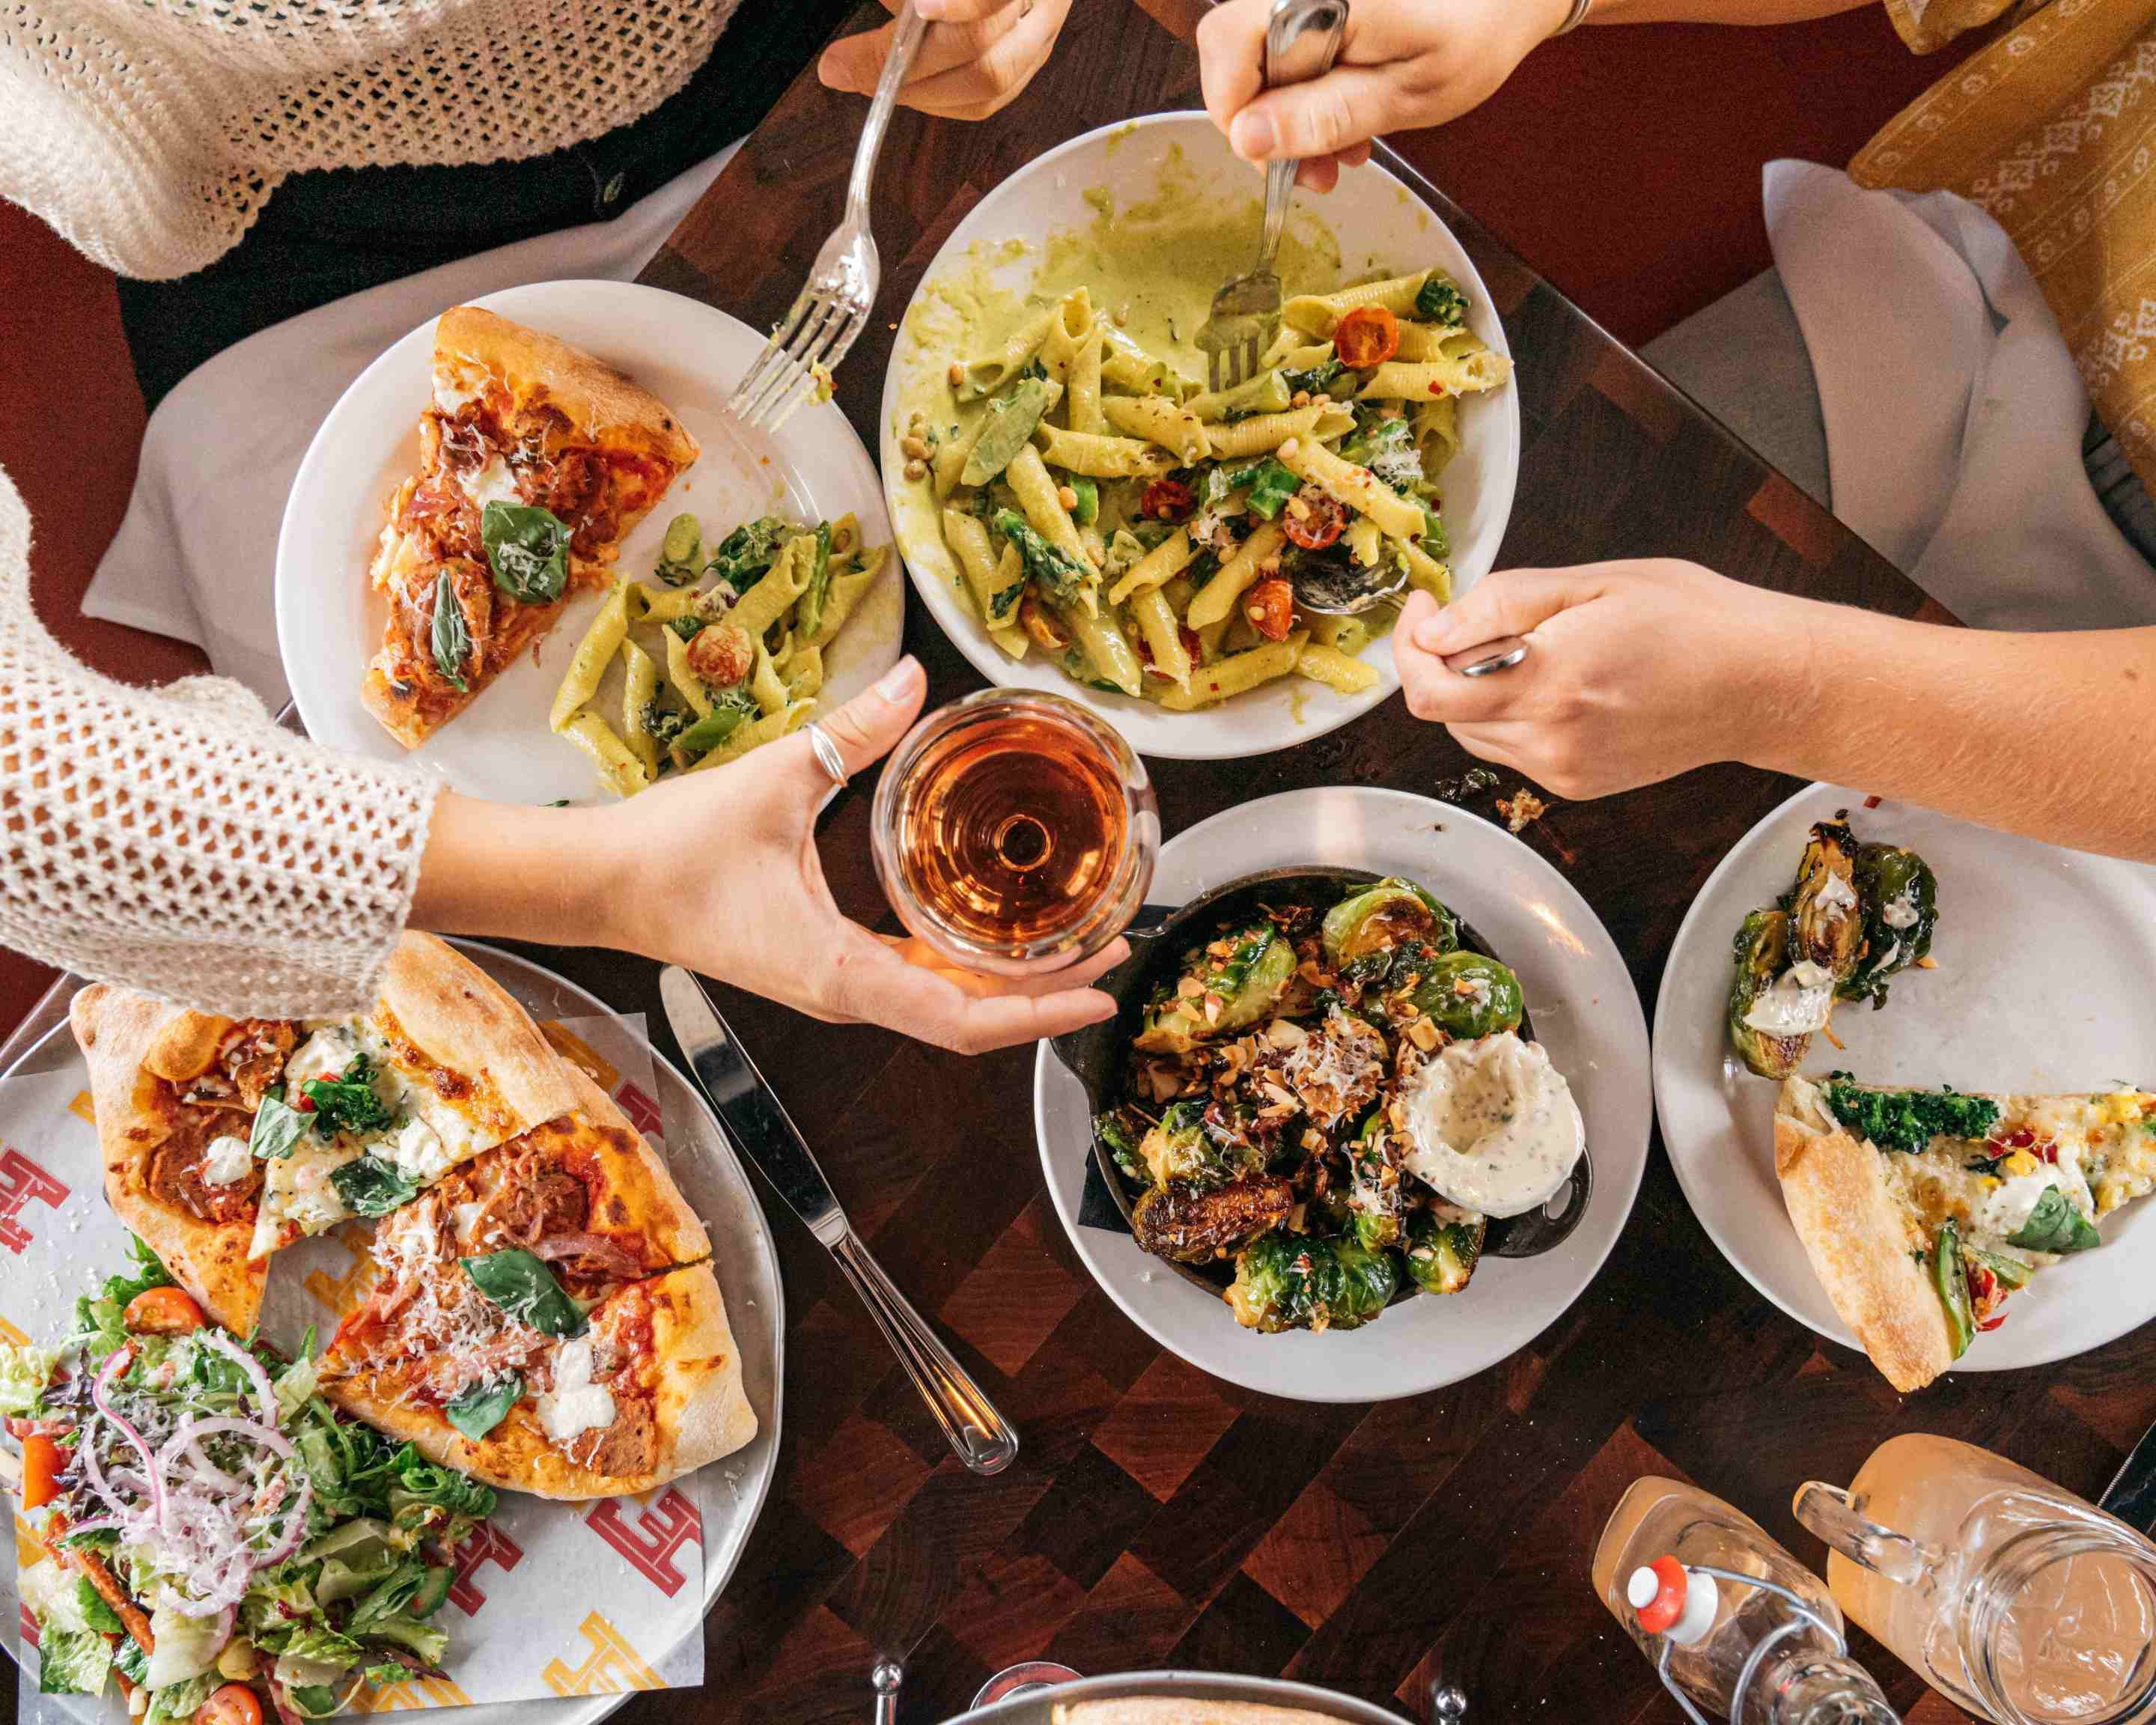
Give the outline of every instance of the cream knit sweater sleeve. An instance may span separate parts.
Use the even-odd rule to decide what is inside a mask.
[[[294,172],[341,167],[472,163],[534,157],[643,116],[680,88],[707,56],[738,0],[0,0],[0,196],[28,207],[90,257],[126,275],[163,280],[199,270],[238,244],[280,182]]]
[[[198,676],[151,691],[131,688],[94,673],[73,659],[39,625],[30,602],[28,514],[11,481],[0,471],[0,942],[60,967],[229,1016],[326,1016],[369,1010],[412,901],[436,787],[424,772],[334,754],[275,726],[249,690],[227,680]]]

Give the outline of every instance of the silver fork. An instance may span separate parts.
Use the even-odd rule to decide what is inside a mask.
[[[857,144],[842,222],[824,242],[803,290],[727,403],[727,408],[748,426],[776,429],[817,387],[819,372],[826,376],[842,362],[870,317],[880,285],[880,258],[870,224],[870,197],[875,167],[896,98],[927,26],[909,0],[897,18],[893,41]]]
[[[1256,373],[1261,355],[1279,332],[1282,286],[1273,268],[1300,160],[1286,158],[1268,164],[1262,239],[1254,270],[1225,281],[1214,296],[1208,321],[1195,335],[1196,346],[1208,355],[1209,385],[1213,391],[1235,388]],[[1276,0],[1266,33],[1263,84],[1267,90],[1309,80],[1330,70],[1340,47],[1348,9],[1347,0]]]

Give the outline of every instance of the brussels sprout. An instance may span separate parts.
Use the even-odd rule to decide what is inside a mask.
[[[1325,1238],[1276,1231],[1260,1236],[1237,1255],[1237,1276],[1225,1295],[1239,1323],[1270,1333],[1293,1328],[1351,1330],[1378,1317],[1399,1285],[1395,1260],[1389,1253],[1371,1250],[1350,1236]]]
[[[1336,968],[1411,939],[1444,953],[1458,944],[1457,923],[1451,912],[1424,889],[1403,879],[1393,876],[1354,893],[1333,906],[1323,918],[1321,932],[1323,952]]]
[[[1487,1227],[1485,1216],[1448,1204],[1410,1213],[1405,1224],[1407,1266],[1411,1277],[1424,1292],[1440,1295],[1456,1293],[1466,1286],[1481,1254]]]
[[[1295,974],[1296,963],[1292,944],[1270,922],[1260,921],[1226,933],[1199,951],[1187,970],[1153,1000],[1133,1046],[1145,1051],[1180,1053],[1209,1038],[1231,1035],[1259,1021],[1270,1011]]]
[[[1373,1110],[1348,1151],[1350,1177],[1348,1203],[1358,1241],[1374,1251],[1397,1245],[1401,1238],[1401,1184],[1385,1110],[1382,1106]]]
[[[1285,1178],[1254,1176],[1204,1189],[1181,1180],[1144,1193],[1132,1209],[1132,1224],[1137,1243],[1148,1253],[1176,1261],[1199,1262],[1224,1255],[1284,1221],[1296,1204],[1291,1183]]]
[[[1409,996],[1414,1006],[1454,1040],[1470,1040],[1517,1028],[1523,1017],[1523,999],[1517,978],[1511,969],[1496,958],[1466,950],[1455,950],[1437,958]]]
[[[1791,961],[1806,960],[1828,971],[1837,983],[1849,976],[1855,966],[1864,932],[1861,907],[1855,881],[1856,840],[1845,822],[1815,823],[1800,862],[1795,886],[1789,899]]]
[[[1836,990],[1840,998],[1851,1000],[1871,999],[1876,1007],[1886,1002],[1887,980],[1929,953],[1937,920],[1937,878],[1921,856],[1906,848],[1881,844],[1865,844],[1856,852],[1852,875],[1859,897],[1863,941],[1856,964]]]
[[[1200,1189],[1235,1179],[1245,1174],[1264,1172],[1265,1154],[1240,1134],[1213,1127],[1205,1121],[1206,1104],[1199,1099],[1185,1099],[1169,1105],[1159,1123],[1148,1131],[1138,1147],[1138,1155],[1158,1189],[1178,1182]]]
[[[1791,1076],[1801,1065],[1811,1040],[1810,1032],[1779,1036],[1750,1026],[1744,1020],[1789,965],[1789,913],[1777,907],[1754,911],[1746,916],[1732,943],[1737,964],[1728,1002],[1727,1021],[1732,1044],[1749,1070],[1758,1076],[1779,1080]]]

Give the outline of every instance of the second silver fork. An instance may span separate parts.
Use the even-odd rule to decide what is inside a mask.
[[[880,286],[880,259],[870,223],[870,197],[874,172],[892,110],[927,25],[910,0],[896,19],[892,42],[857,146],[842,221],[823,244],[803,290],[727,403],[728,410],[749,426],[776,429],[844,359],[870,316]]]
[[[1208,355],[1209,387],[1214,392],[1236,387],[1256,374],[1262,354],[1279,332],[1282,303],[1281,286],[1274,267],[1300,159],[1276,160],[1268,165],[1263,228],[1257,260],[1251,271],[1224,282],[1214,295],[1208,320],[1195,336],[1196,345]],[[1348,11],[1347,0],[1276,0],[1266,33],[1263,80],[1265,90],[1312,80],[1331,69],[1341,44]]]

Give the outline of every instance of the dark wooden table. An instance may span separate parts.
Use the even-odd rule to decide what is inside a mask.
[[[1986,1444],[2092,1497],[2156,1409],[2156,1340],[2143,1333],[2043,1373],[1964,1374],[1903,1403],[1862,1358],[1825,1344],[1758,1296],[1705,1238],[1659,1153],[1609,1264],[1569,1313],[1505,1364],[1441,1393],[1365,1409],[1287,1404],[1213,1381],[1161,1349],[1125,1318],[1084,1271],[1044,1192],[1030,1122],[1031,1050],[966,1061],[872,1030],[827,1027],[738,996],[725,1002],[880,1260],[1022,1431],[1020,1460],[993,1481],[962,1470],[824,1252],[774,1203],[788,1299],[788,1372],[780,1474],[742,1567],[709,1620],[706,1690],[631,1701],[624,1720],[866,1720],[875,1656],[905,1659],[904,1717],[917,1725],[959,1711],[992,1671],[1040,1656],[1093,1673],[1170,1665],[1292,1676],[1393,1703],[1419,1719],[1435,1675],[1464,1686],[1476,1722],[1674,1720],[1679,1716],[1588,1586],[1589,1553],[1616,1497],[1642,1473],[1682,1476],[1736,1503],[1815,1563],[1821,1550],[1787,1512],[1791,1490],[1807,1476],[1843,1481],[1887,1435],[1923,1429]],[[1552,565],[1650,553],[1685,556],[1771,588],[1910,615],[1922,593],[1447,203],[1438,203],[1488,282],[1517,354],[1526,447],[1503,564]],[[983,193],[1045,148],[1104,121],[1199,102],[1194,55],[1127,0],[1077,0],[1055,58],[1018,103],[981,126],[897,118],[879,176],[875,225],[886,265],[880,312],[838,376],[838,398],[870,447],[895,322],[937,245]],[[767,325],[784,313],[839,210],[861,107],[803,76],[654,262],[644,279]],[[1729,765],[1595,804],[1559,804],[1524,835],[1568,875],[1610,927],[1650,1011],[1677,923],[1712,865],[1794,783]],[[1427,792],[1471,763],[1443,730],[1414,722],[1398,697],[1339,732],[1259,760],[1154,765],[1168,833],[1253,796],[1342,781]],[[867,850],[869,794],[860,786],[828,815],[822,851],[841,904],[888,927]],[[607,954],[538,952],[624,1009],[658,1012],[652,968]],[[916,603],[906,634],[942,702],[979,680]],[[1915,1719],[1958,1718],[1875,1645],[1858,1653]]]

